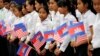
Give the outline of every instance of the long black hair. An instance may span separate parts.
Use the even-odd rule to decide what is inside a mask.
[[[83,4],[87,4],[88,5],[88,9],[90,9],[95,15],[96,13],[96,12],[93,7],[93,3],[92,0],[81,0]]]
[[[57,3],[59,7],[64,7],[68,8],[68,11],[71,12],[72,15],[75,16],[76,20],[78,21],[77,17],[76,16],[74,4],[73,6],[69,0],[59,0],[58,3]]]

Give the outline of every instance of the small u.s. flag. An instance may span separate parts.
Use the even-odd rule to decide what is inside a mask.
[[[48,40],[45,41],[49,42],[47,41],[54,41],[54,37],[53,39],[54,35],[54,30],[49,30],[51,31],[45,31],[44,34],[44,38]]]
[[[23,43],[22,43],[19,48],[17,52],[17,55],[22,56],[28,56],[29,53],[32,48],[32,47],[29,46]]]
[[[64,24],[60,25],[56,30],[55,34],[54,39],[59,42],[64,42],[62,41],[66,38],[63,38],[68,34],[67,25],[65,22]],[[57,36],[58,36],[58,37],[57,38]]]
[[[3,35],[1,36],[5,35],[6,30],[5,23],[2,19],[0,22],[0,35]]]
[[[79,22],[73,25],[71,25],[68,27],[68,31],[71,37],[73,38],[77,38],[78,43],[79,42],[84,40],[87,39],[86,36],[85,30],[83,22]]]
[[[39,32],[35,34],[31,41],[37,52],[40,53],[40,48],[44,45],[46,41],[41,32],[39,30]]]
[[[15,31],[17,37],[20,38],[28,35],[27,29],[26,28],[24,24],[22,23],[18,23],[20,24],[15,25],[14,31]]]
[[[6,33],[10,33],[8,32],[12,31],[11,26],[10,24],[6,24]]]
[[[6,29],[6,27],[2,27],[1,29],[0,27],[0,35],[3,35],[1,36],[5,35]]]

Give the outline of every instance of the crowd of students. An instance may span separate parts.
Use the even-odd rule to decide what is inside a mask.
[[[20,5],[13,1],[7,0],[0,0],[0,22],[2,19],[5,23],[5,25],[9,24],[12,30],[14,29],[14,25],[18,24],[19,23],[24,23],[26,26],[27,30],[29,34],[27,36],[23,37],[20,39],[12,37],[7,37],[11,34],[9,34],[5,36],[0,36],[0,56],[18,56],[17,54],[18,48],[20,43],[24,43],[29,45],[33,47],[33,46],[30,42],[30,41],[35,33],[36,34],[39,31],[43,32],[46,31],[52,30],[56,28],[62,24],[65,23],[68,25],[70,25],[70,21],[76,22],[83,22],[84,24],[85,30],[86,36],[87,34],[87,39],[82,42],[77,43],[74,38],[73,40],[70,36],[70,35],[65,36],[65,38],[62,43],[60,43],[56,41],[50,41],[46,42],[46,43],[40,53],[33,49],[31,50],[28,56],[100,56],[100,37],[99,39],[100,32],[99,23],[100,25],[99,19],[100,21],[100,0],[73,0],[73,2],[69,0],[26,0],[26,2],[21,5]]]

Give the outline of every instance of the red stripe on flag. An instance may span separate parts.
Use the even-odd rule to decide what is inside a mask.
[[[29,46],[25,54],[25,56],[28,56],[30,51],[30,50],[33,48]]]
[[[25,31],[24,33],[22,29],[20,29],[16,31],[16,34],[18,38],[20,38],[25,36],[29,33]]]

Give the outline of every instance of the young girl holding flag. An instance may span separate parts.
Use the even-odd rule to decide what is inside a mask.
[[[76,46],[76,52],[77,56],[88,56],[87,52],[88,54],[87,49],[88,51],[87,47],[88,49],[88,43],[91,39],[92,33],[92,27],[94,23],[95,19],[95,13],[94,15],[95,12],[93,8],[91,0],[77,0],[77,8],[81,14],[82,15],[78,18],[81,23],[81,21],[84,23],[85,31],[86,34],[88,36],[83,38],[87,38],[85,40],[77,43],[77,40],[73,45],[75,48]],[[94,13],[93,14],[93,12],[94,12]]]
[[[35,32],[36,34],[38,31],[42,32],[42,34],[46,31],[52,30],[52,23],[50,19],[51,18],[49,14],[49,10],[47,5],[42,5],[44,6],[40,8],[39,11],[39,18],[41,19],[41,23],[37,23],[36,25]],[[42,51],[41,49],[39,55],[46,56],[50,55],[49,56],[52,54],[48,54],[47,49],[48,51],[48,48],[49,44],[48,46],[49,42],[46,42],[46,44],[43,48],[42,46]]]
[[[37,23],[40,22],[40,19],[38,18],[39,16],[37,12],[35,10],[35,1],[33,0],[28,0],[30,1],[26,1],[26,9],[28,12],[28,14],[24,16],[25,18],[24,22],[25,22],[27,29],[29,33],[29,34],[26,38],[26,39],[25,43],[29,43],[31,38],[32,38],[32,36],[34,33],[34,28],[35,28]]]
[[[70,25],[70,21],[74,21],[73,22],[77,21],[75,17],[76,16],[75,13],[75,9],[72,9],[71,4],[69,0],[59,0],[58,5],[59,6],[58,11],[65,16],[62,18],[62,22],[60,24],[66,23],[68,27]],[[70,42],[71,42],[71,38],[68,34],[63,37],[64,38],[65,38],[61,44],[60,47],[59,45],[55,51],[55,54],[58,55],[62,54],[60,55],[63,56],[74,56],[74,49],[75,48],[71,47]],[[67,29],[67,28],[66,27],[66,29]]]
[[[100,21],[100,1],[98,0],[93,0],[93,6],[96,12],[97,12],[96,16],[96,20],[93,26],[93,32],[92,43],[91,41],[92,45],[91,47],[93,47],[93,56],[100,56],[100,44],[99,46],[100,42],[100,37],[99,39],[100,35],[99,37],[100,33],[100,27],[99,29]]]
[[[52,22],[54,31],[60,24],[61,17],[62,18],[64,17],[59,13],[58,8],[57,2],[60,0],[49,0],[49,4],[50,12],[51,19],[50,19]],[[49,49],[50,52],[53,52],[55,48],[54,48],[56,44],[55,45],[55,40],[54,42],[50,44]],[[59,44],[58,43],[58,45],[59,45]]]

